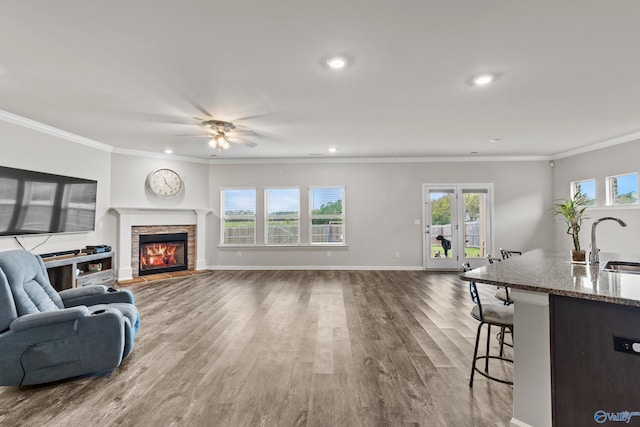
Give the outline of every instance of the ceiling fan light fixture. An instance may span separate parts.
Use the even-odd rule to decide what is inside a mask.
[[[230,149],[232,142],[250,147],[254,147],[258,144],[243,139],[231,134],[236,127],[233,123],[229,122],[211,119],[201,122],[201,125],[208,129],[208,135],[202,135],[209,138],[208,145],[220,153],[224,150]],[[259,135],[255,132],[251,131],[255,135]]]
[[[219,133],[213,137],[208,143],[210,147],[215,149],[219,152],[224,151],[222,150],[227,150],[230,148],[230,144],[226,137],[223,133]]]
[[[217,141],[218,143],[218,147],[219,147],[224,150],[228,150],[230,147],[230,143],[223,137],[219,137]]]

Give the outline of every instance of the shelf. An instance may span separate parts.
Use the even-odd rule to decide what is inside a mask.
[[[65,255],[43,259],[46,268],[52,285],[58,291],[71,288],[96,284],[111,285],[115,279],[113,259],[115,255],[114,251],[91,254],[80,253],[76,255]],[[89,271],[89,264],[102,263],[101,269],[97,271]]]

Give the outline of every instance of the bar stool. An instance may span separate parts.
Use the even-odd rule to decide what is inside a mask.
[[[501,248],[500,247],[500,252],[503,259],[507,259],[508,258],[515,254],[520,255],[522,255],[522,252],[520,251],[509,250]]]
[[[496,298],[503,301],[505,305],[508,305],[514,303],[510,296],[510,291],[508,287],[503,287],[505,288],[500,288],[496,294]],[[522,251],[517,251],[500,248],[500,252],[503,260],[505,260],[516,254],[518,255],[522,255]]]
[[[495,295],[497,299],[502,301],[504,305],[509,305],[513,303],[513,301],[510,297],[510,292],[508,287],[499,287]],[[503,259],[498,258],[494,258],[488,255],[487,259],[490,264],[493,264],[495,262],[499,262]],[[504,255],[503,258],[504,260]]]
[[[471,312],[471,316],[480,322],[477,331],[469,386],[473,388],[473,381],[475,372],[495,381],[506,384],[513,385],[513,381],[511,381],[493,376],[489,374],[489,359],[501,360],[507,362],[513,363],[513,360],[503,356],[504,338],[504,330],[508,329],[513,336],[513,305],[489,304],[482,304],[477,288],[476,283],[472,281],[469,284],[471,298],[475,305]],[[499,355],[490,355],[491,326],[496,326],[502,329],[500,336],[500,351]],[[478,355],[479,342],[482,328],[483,325],[487,325],[487,333],[486,350],[485,355]],[[477,360],[485,359],[484,371],[477,367]],[[464,271],[471,271],[469,263],[465,263],[463,266]]]

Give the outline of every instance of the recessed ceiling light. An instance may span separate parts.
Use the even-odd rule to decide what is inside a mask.
[[[479,154],[479,152],[475,151],[471,151],[470,154],[475,155]]]
[[[337,152],[337,148],[335,147],[330,147],[329,150],[329,152],[333,153]]]
[[[488,141],[492,143],[497,143],[502,141],[501,138],[493,138]]]
[[[166,149],[165,148],[164,153],[168,154],[172,154],[173,152],[173,150],[171,149]]]
[[[486,74],[480,74],[474,77],[473,77],[472,81],[474,85],[478,86],[482,86],[486,85],[490,83],[494,80],[495,76],[492,74],[488,74],[484,73]]]
[[[336,70],[345,68],[348,64],[348,60],[343,56],[334,56],[329,58],[328,58],[326,62],[329,67]]]

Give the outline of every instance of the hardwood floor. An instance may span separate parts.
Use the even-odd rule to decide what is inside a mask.
[[[29,388],[0,387],[0,426],[11,426],[350,426],[506,426],[511,417],[512,387],[476,376],[472,390],[468,385],[477,322],[468,315],[472,305],[466,284],[455,274],[397,271],[217,271],[188,277],[148,283],[129,288],[133,291],[143,320],[132,355],[108,377],[90,377]],[[493,288],[479,290],[486,301],[493,298]]]

